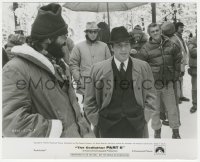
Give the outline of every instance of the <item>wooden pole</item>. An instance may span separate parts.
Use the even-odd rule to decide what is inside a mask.
[[[18,7],[18,3],[17,2],[13,2],[13,8],[14,14],[15,28],[18,26],[19,26],[21,25],[17,22],[17,18],[15,14],[15,11]]]
[[[151,3],[152,11],[152,22],[156,23],[156,3]]]
[[[107,3],[107,13],[108,21],[109,31],[110,29],[110,21],[109,8],[109,3],[107,1],[106,5]]]

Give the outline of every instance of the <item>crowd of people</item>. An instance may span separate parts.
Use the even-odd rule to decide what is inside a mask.
[[[194,113],[197,111],[197,40],[196,35],[186,43],[182,36],[184,29],[184,25],[181,21],[176,23],[166,22],[162,24],[152,23],[148,25],[147,34],[143,31],[141,26],[136,25],[132,31],[128,32],[124,26],[114,27],[111,32],[107,24],[104,22],[97,23],[92,21],[86,23],[85,34],[85,40],[75,45],[73,40],[68,37],[68,26],[61,15],[62,7],[54,2],[39,8],[37,16],[33,23],[30,36],[26,37],[22,33],[12,34],[8,37],[8,41],[2,50],[3,60],[3,82],[2,86],[3,92],[2,120],[3,124],[3,137],[56,137],[89,138],[149,138],[148,129],[154,129],[154,138],[162,138],[161,133],[162,125],[168,125],[172,130],[172,139],[180,139],[179,127],[181,126],[179,106],[183,101],[189,101],[189,99],[183,95],[183,80],[187,63],[189,66],[188,72],[191,76],[192,92],[192,106],[189,112]],[[82,100],[83,108],[79,105],[77,94],[82,95]],[[151,128],[148,128],[148,121],[151,121]]]

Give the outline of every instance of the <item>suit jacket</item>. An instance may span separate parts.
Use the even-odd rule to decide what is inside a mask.
[[[90,79],[86,85],[85,101],[84,104],[85,112],[89,120],[92,124],[93,126],[97,126],[98,123],[99,113],[101,111],[108,106],[111,100],[114,84],[113,72],[111,63],[113,58],[112,56],[110,59],[101,62],[94,65],[91,70]],[[148,122],[152,114],[153,113],[154,113],[156,109],[155,100],[156,96],[156,92],[154,86],[154,81],[152,72],[150,66],[145,62],[137,59],[131,58],[130,58],[133,64],[132,69],[132,75],[134,91],[137,103],[144,109],[145,117],[146,121]]]

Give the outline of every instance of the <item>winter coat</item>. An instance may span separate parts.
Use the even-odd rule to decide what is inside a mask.
[[[149,42],[148,42],[144,45],[140,51],[140,54],[137,55],[137,57],[148,62],[151,67],[154,77],[156,83],[158,81],[160,82],[161,80],[163,84],[165,84],[170,81],[172,81],[178,79],[180,72],[180,68],[182,56],[180,50],[176,44],[169,40],[169,38],[162,36],[162,44],[157,43],[153,41],[152,42],[152,38],[149,39]]]
[[[112,56],[110,59],[101,62],[94,65],[91,70],[91,80],[90,82],[86,84],[86,90],[84,106],[86,115],[93,126],[97,126],[99,118],[99,112],[101,111],[108,106],[111,100],[114,87],[114,79],[112,67],[111,63],[113,58]],[[145,62],[137,59],[131,58],[132,64],[132,72],[133,88],[137,103],[141,108],[143,108],[146,121],[148,122],[151,117],[154,113],[156,109],[155,102],[155,97],[156,97],[154,85],[154,81],[150,66]]]
[[[181,71],[184,72],[185,72],[185,65],[189,64],[188,63],[189,51],[188,47],[182,37],[183,36],[178,33],[175,33],[174,35],[179,42],[181,50],[182,56],[181,67]]]
[[[189,66],[190,68],[188,70],[189,74],[192,75],[197,75],[197,37],[192,38],[189,42],[188,45],[188,46],[190,53],[189,62]]]
[[[25,45],[13,47],[12,51],[16,56],[4,66],[3,71],[3,111],[2,109],[3,117],[2,119],[3,123],[3,136],[8,137],[79,137],[94,136],[90,129],[90,126],[80,112],[80,108],[75,95],[74,90],[71,84],[69,68],[67,67],[67,76],[69,80],[69,84],[65,83],[61,87],[57,81],[62,81],[51,62],[42,54],[36,51],[28,45],[24,44]]]
[[[139,51],[142,47],[148,40],[148,38],[146,34],[145,33],[141,33],[141,37],[139,41],[137,42],[133,41],[135,40],[130,40],[131,44],[131,48],[136,50]]]
[[[63,48],[65,54],[64,58],[63,58],[65,62],[69,65],[69,58],[72,50],[74,46],[74,43],[72,39],[68,37],[67,36],[66,44]]]
[[[75,81],[79,81],[77,83],[77,93],[84,94],[85,88],[85,83],[87,82],[88,78],[90,75],[91,66],[96,63],[100,62],[107,59],[111,57],[111,55],[108,46],[104,43],[100,41],[96,41],[95,43],[92,43],[86,40],[78,44],[74,47],[70,56],[70,70]]]

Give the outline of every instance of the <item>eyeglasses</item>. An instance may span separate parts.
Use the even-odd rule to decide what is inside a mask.
[[[91,34],[93,33],[96,34],[99,32],[95,30],[95,31],[90,30],[86,31]]]

